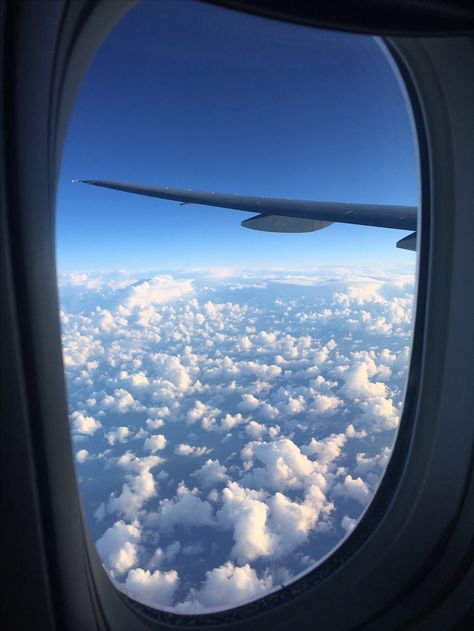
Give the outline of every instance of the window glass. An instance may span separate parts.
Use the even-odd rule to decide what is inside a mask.
[[[143,2],[127,14],[102,45],[86,77],[70,123],[58,195],[57,250],[63,344],[74,458],[85,515],[104,567],[117,587],[143,604],[185,612],[225,609],[258,598],[314,568],[349,535],[368,506],[389,461],[401,415],[412,333],[416,252],[395,247],[411,231],[336,222],[316,232],[284,233],[245,229],[240,223],[252,216],[249,212],[152,198],[71,182],[91,178],[210,192],[364,204],[417,206],[419,189],[416,145],[404,89],[382,42],[372,37],[326,31],[273,21],[195,2]]]

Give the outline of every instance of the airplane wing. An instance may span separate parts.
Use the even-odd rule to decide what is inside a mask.
[[[257,215],[241,222],[243,227],[270,232],[308,232],[322,229],[334,223],[344,223],[416,231],[417,221],[417,206],[407,206],[366,204],[302,200],[204,192],[133,184],[103,180],[73,180],[73,181],[135,194],[176,201],[182,204],[198,204],[257,213]],[[397,242],[397,247],[414,251],[416,247],[416,232]]]

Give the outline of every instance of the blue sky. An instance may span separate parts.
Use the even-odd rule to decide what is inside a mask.
[[[416,149],[404,96],[390,64],[375,38],[323,31],[266,20],[195,2],[144,2],[131,10],[112,32],[96,56],[84,82],[70,122],[58,192],[57,237],[59,271],[131,269],[179,269],[199,266],[245,268],[279,267],[300,268],[317,265],[396,265],[414,262],[414,254],[395,249],[395,243],[406,232],[339,225],[317,233],[294,235],[264,234],[239,227],[248,214],[150,199],[71,183],[72,178],[110,179],[201,190],[311,199],[376,203],[417,204],[418,180]]]

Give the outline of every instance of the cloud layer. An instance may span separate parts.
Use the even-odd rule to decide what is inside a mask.
[[[366,276],[345,270],[309,273],[269,272],[236,278],[202,273],[146,276],[74,274],[61,279],[63,343],[75,460],[85,509],[104,566],[120,589],[145,604],[188,612],[224,608],[256,598],[312,566],[353,529],[375,491],[389,459],[402,408],[409,353],[413,302],[412,275]]]

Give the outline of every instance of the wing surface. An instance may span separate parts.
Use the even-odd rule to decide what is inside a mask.
[[[415,231],[417,222],[417,206],[383,205],[302,200],[204,192],[110,181],[104,180],[73,180],[76,182],[152,197],[180,202],[184,204],[199,204],[267,215],[322,222],[354,224]]]

